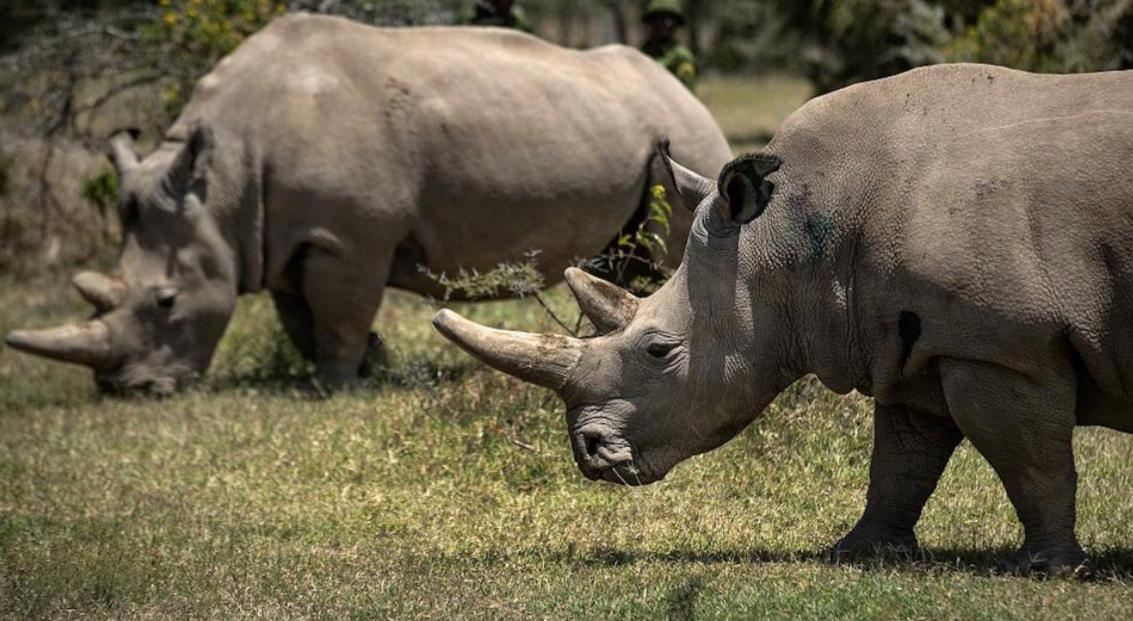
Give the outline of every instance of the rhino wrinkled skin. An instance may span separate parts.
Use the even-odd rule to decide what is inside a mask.
[[[720,445],[744,428],[790,383],[810,372],[839,394],[855,390],[875,398],[875,435],[866,508],[859,522],[831,551],[840,558],[888,547],[916,550],[914,527],[956,445],[966,437],[996,470],[1025,529],[1024,543],[1005,566],[1022,571],[1067,571],[1085,559],[1074,532],[1076,480],[1071,438],[1076,425],[1098,425],[1133,433],[1133,135],[1133,72],[1042,76],[983,65],[942,65],[848,88],[811,101],[792,115],[765,150],[727,165],[716,183],[673,163],[671,168],[687,205],[699,205],[683,262],[671,280],[654,295],[641,300],[574,269],[566,275],[584,311],[601,330],[595,338],[559,340],[555,355],[534,355],[540,337],[485,328],[442,310],[434,325],[463,348],[503,371],[556,390],[565,402],[576,462],[587,476],[630,485],[660,480],[677,462]]]
[[[623,45],[582,52],[564,49],[523,34],[500,29],[440,28],[380,29],[329,17],[294,15],[277,19],[238,48],[198,82],[190,102],[155,152],[139,160],[132,150],[132,135],[118,134],[110,143],[121,176],[120,211],[125,237],[116,273],[110,276],[86,272],[75,277],[75,286],[99,311],[89,323],[50,330],[13,332],[7,342],[18,349],[92,367],[103,389],[168,392],[205,371],[240,293],[270,290],[286,329],[303,354],[317,363],[317,377],[333,387],[357,376],[368,346],[371,323],[387,284],[430,295],[444,292],[418,269],[452,273],[462,268],[484,270],[535,249],[552,282],[572,261],[597,254],[642,207],[648,185],[667,178],[652,148],[662,136],[671,136],[696,169],[715,175],[731,156],[726,140],[704,106],[654,61]],[[672,258],[680,258],[692,217],[680,213],[673,219]]]

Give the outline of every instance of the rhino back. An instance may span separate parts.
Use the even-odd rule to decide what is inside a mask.
[[[661,68],[631,49],[616,46],[585,52],[562,49],[524,34],[498,29],[437,28],[381,29],[329,17],[297,15],[279,19],[249,40],[200,81],[188,108],[169,133],[176,136],[197,119],[229,128],[229,134],[245,137],[270,177],[266,185],[270,247],[291,248],[314,226],[332,230],[366,247],[412,239],[416,260],[436,270],[489,267],[532,248],[544,251],[542,263],[555,275],[574,257],[593,255],[630,218],[643,195],[647,161],[658,137],[670,134],[678,152],[704,171],[714,173],[730,157],[725,140],[705,108]],[[280,271],[285,250],[268,270]]]
[[[924,69],[848,89],[814,102],[792,117],[771,147],[784,159],[785,201],[791,207],[800,254],[817,251],[835,259],[840,281],[849,285],[856,344],[869,369],[869,388],[880,398],[900,399],[903,393],[925,393],[915,378],[931,374],[933,361],[941,357],[981,360],[1024,372],[1057,359],[1081,372],[1084,393],[1094,392],[1081,420],[1133,428],[1133,421],[1113,404],[1129,404],[1133,388],[1133,185],[1127,170],[1133,154],[1133,71],[1078,75],[1038,75],[979,65],[954,65]]]

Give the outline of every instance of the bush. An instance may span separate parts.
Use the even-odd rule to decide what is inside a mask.
[[[186,102],[197,78],[222,57],[232,51],[245,39],[273,18],[286,12],[286,4],[273,0],[160,0],[159,4],[164,8],[160,21],[145,29],[144,34],[154,45],[165,47],[169,50],[167,61],[173,71],[174,82],[165,89],[165,105],[170,116],[174,116]]]
[[[996,4],[983,10],[976,22],[946,48],[946,54],[951,60],[982,62],[1035,71],[1058,70],[1060,65],[1055,53],[1060,39],[1065,37],[1070,15],[1060,0],[999,0]]]
[[[851,0],[840,2],[829,0],[811,0],[805,3],[794,0],[777,0],[776,4],[787,20],[790,29],[804,35],[803,52],[805,72],[821,94],[855,82],[883,77],[918,66],[943,61],[940,49],[950,39],[943,6],[926,0]]]
[[[118,188],[118,178],[116,170],[108,165],[97,175],[87,180],[83,185],[81,191],[81,196],[95,207],[105,219],[108,213],[112,212],[117,202]]]
[[[949,60],[982,62],[1041,72],[1078,72],[1130,68],[1133,64],[1133,4],[1130,0],[1102,0],[1093,3],[1069,2],[1062,0],[998,0],[994,5],[986,8],[980,13],[976,22],[955,38],[945,51]]]

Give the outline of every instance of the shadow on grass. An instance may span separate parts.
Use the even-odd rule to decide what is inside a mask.
[[[427,389],[450,384],[457,384],[482,369],[482,365],[472,361],[456,364],[439,364],[435,361],[423,358],[404,361],[400,364],[377,366],[361,380],[352,390],[379,392],[394,389]],[[283,395],[293,395],[310,398],[325,398],[328,392],[317,386],[311,373],[279,373],[258,371],[253,373],[208,378],[200,385],[203,391],[212,394],[244,389],[249,389]]]
[[[574,564],[592,567],[621,567],[640,563],[683,564],[730,564],[749,565],[817,562],[831,564],[828,550],[773,551],[764,549],[702,551],[674,550],[659,552],[598,547],[593,549],[550,552],[539,550],[525,550],[512,553],[490,553],[476,557],[450,556],[453,561],[491,564],[516,557],[541,559],[564,564]],[[845,562],[840,565],[864,571],[905,572],[917,574],[937,574],[960,573],[978,577],[1003,577],[997,569],[998,562],[1016,552],[1012,547],[987,548],[929,548],[913,559],[882,556],[855,562]],[[1090,556],[1088,562],[1089,572],[1078,577],[1087,582],[1133,582],[1133,548],[1114,548]],[[689,593],[688,598],[695,598],[695,593]]]
[[[867,562],[857,566],[867,569],[889,569],[907,567],[919,571],[958,571],[980,576],[1002,576],[997,568],[999,563],[1017,552],[1014,548],[1004,547],[987,548],[928,548],[922,551],[922,558],[903,562]],[[1102,582],[1112,581],[1125,582],[1133,581],[1133,548],[1111,548],[1098,553],[1088,553],[1087,570],[1078,577],[1083,580]]]
[[[669,592],[667,599],[667,611],[666,618],[672,621],[690,621],[696,619],[696,606],[703,587],[703,580],[699,577],[693,577],[685,580],[678,586]]]

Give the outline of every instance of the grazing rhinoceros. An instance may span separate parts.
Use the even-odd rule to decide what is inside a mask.
[[[487,329],[444,310],[433,321],[447,337],[498,370],[556,390],[565,402],[575,461],[589,478],[632,483],[657,481],[681,460],[721,445],[745,427],[786,386],[809,372],[840,394],[854,389],[876,398],[875,437],[867,504],[862,520],[835,547],[837,555],[852,555],[884,546],[915,548],[914,525],[956,445],[966,436],[998,472],[1025,528],[1025,542],[1012,563],[1019,569],[1060,570],[1076,566],[1085,557],[1074,535],[1076,474],[1071,445],[1074,425],[1100,425],[1133,433],[1133,110],[1133,72],[1040,76],[991,66],[953,65],[928,68],[842,90],[812,101],[791,116],[766,149],[728,164],[716,184],[674,163],[672,167],[686,205],[699,205],[682,265],[662,290],[642,300],[572,268],[566,280],[601,335],[582,340]]]
[[[286,330],[305,356],[317,363],[317,378],[333,386],[356,377],[366,352],[371,322],[387,285],[435,295],[439,285],[421,274],[419,265],[436,272],[488,268],[539,249],[541,267],[556,277],[573,259],[595,255],[641,214],[649,185],[667,177],[652,148],[662,135],[672,134],[696,169],[715,175],[732,154],[709,112],[668,72],[635,50],[617,45],[584,52],[561,48],[520,33],[498,29],[379,29],[336,18],[301,15],[279,18],[224,59],[198,83],[191,100],[156,151],[141,161],[133,154],[131,136],[119,133],[110,143],[122,179],[120,207],[125,239],[116,275],[78,274],[74,285],[99,309],[95,318],[81,325],[48,330],[13,332],[6,341],[14,348],[92,367],[100,387],[115,391],[142,389],[166,392],[204,371],[241,293],[270,289]],[[675,267],[692,219],[682,213],[671,222]]]

